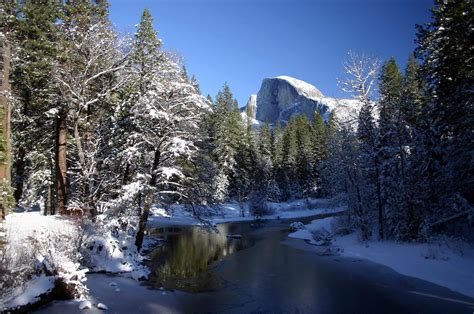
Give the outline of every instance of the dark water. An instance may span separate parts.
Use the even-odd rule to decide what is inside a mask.
[[[183,228],[175,227],[159,228],[152,231],[152,236],[157,236],[166,240],[166,244],[156,249],[150,254],[151,260],[147,265],[153,270],[148,282],[155,287],[163,287],[167,289],[177,289],[190,292],[214,291],[222,288],[224,282],[211,271],[212,264],[233,253],[252,246],[257,241],[258,237],[254,231],[264,225],[260,223],[220,224],[215,232],[199,227],[189,227]],[[241,238],[232,238],[231,235],[246,235]]]
[[[98,274],[87,275],[93,303],[104,302],[112,313],[363,313],[461,313],[472,314],[474,310],[474,299],[462,295],[428,282],[399,274],[387,267],[359,259],[330,256],[320,256],[314,252],[314,248],[303,241],[288,238],[288,222],[273,221],[257,228],[247,223],[234,223],[220,226],[220,234],[208,234],[198,228],[166,229],[157,232],[168,240],[168,247],[152,252],[153,275],[148,283],[139,284],[128,278]],[[62,301],[54,303],[41,311],[47,313],[80,313],[76,303]],[[226,233],[241,234],[243,240],[227,239]],[[117,283],[121,292],[117,292],[110,285],[111,281]],[[174,290],[162,290],[155,288],[162,285]],[[85,312],[100,312],[95,309]]]

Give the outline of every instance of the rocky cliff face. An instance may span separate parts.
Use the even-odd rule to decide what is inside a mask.
[[[276,121],[287,122],[291,116],[296,115],[305,114],[312,119],[316,110],[322,112],[326,120],[333,109],[341,121],[356,120],[360,105],[357,100],[349,99],[338,99],[326,97],[314,86],[303,81],[287,76],[280,76],[275,78],[270,78],[264,79],[255,101],[254,95],[251,96],[246,106],[243,110],[252,118],[262,122],[276,123]]]
[[[256,119],[257,107],[257,95],[251,95],[245,107],[247,116],[254,120]]]

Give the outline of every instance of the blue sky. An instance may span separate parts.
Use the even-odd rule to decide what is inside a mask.
[[[195,74],[199,80],[203,95],[210,94],[214,97],[224,82],[228,83],[241,106],[245,105],[249,95],[258,92],[263,78],[284,75],[292,76],[306,81],[316,86],[327,96],[347,97],[337,85],[337,79],[344,77],[342,66],[349,50],[377,57],[382,60],[394,56],[402,67],[415,47],[416,30],[415,25],[428,22],[433,0],[155,0],[110,0],[111,19],[119,31],[133,32],[145,7],[149,8],[154,18],[155,26],[164,42],[164,49],[178,52],[184,58],[189,74]]]

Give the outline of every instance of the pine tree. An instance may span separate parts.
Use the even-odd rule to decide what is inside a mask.
[[[296,173],[298,153],[298,148],[296,128],[296,119],[293,115],[284,130],[281,143],[282,147],[282,160],[281,169],[282,173],[279,174],[279,178],[280,189],[285,199],[301,196],[297,194],[301,191],[299,184],[299,181],[293,179],[297,177]]]
[[[15,182],[15,197],[18,203],[23,196],[23,205],[32,206],[41,197],[46,198],[45,213],[52,211],[54,204],[52,200],[52,184],[54,180],[54,166],[52,162],[54,158],[54,133],[57,103],[57,85],[54,78],[54,68],[58,65],[59,53],[61,45],[61,34],[57,25],[60,15],[60,5],[53,1],[41,4],[30,0],[21,9],[21,15],[17,22],[16,39],[18,43],[18,57],[13,74],[14,93],[17,99],[17,107],[12,116],[15,140],[14,148],[16,155],[14,166]]]
[[[427,122],[424,113],[427,100],[425,84],[422,77],[419,64],[414,55],[411,55],[407,64],[404,77],[401,113],[402,119],[405,123],[406,144],[409,149],[409,154],[405,154],[406,159],[405,166],[406,169],[404,177],[406,198],[404,203],[406,204],[404,222],[405,220],[405,226],[400,235],[401,238],[416,239],[418,236],[422,221],[422,214],[423,208],[419,205],[425,203],[427,189],[426,180],[424,173],[427,166],[424,145],[426,141],[425,135],[430,133],[430,126]]]
[[[301,115],[296,118],[296,130],[297,152],[296,164],[297,178],[303,196],[307,197],[311,195],[315,189],[315,178],[314,174],[315,168],[314,151],[315,151],[313,139],[314,131],[310,121],[309,120],[306,115]]]
[[[319,163],[319,162],[326,158],[327,151],[326,144],[326,129],[325,125],[324,120],[320,111],[316,111],[315,114],[313,126],[314,158],[316,167]]]
[[[395,222],[400,220],[400,214],[405,206],[405,186],[404,181],[406,169],[406,165],[405,148],[406,144],[405,121],[403,121],[401,112],[403,87],[403,77],[395,60],[391,57],[382,67],[379,79],[379,85],[380,99],[378,104],[379,108],[379,119],[376,157],[377,161],[380,165],[380,183],[382,196],[384,205],[389,212],[384,219],[390,218],[392,221],[387,225],[396,226]],[[383,238],[382,233],[379,237]]]
[[[472,88],[474,84],[474,61],[472,57],[474,50],[472,43],[474,28],[474,9],[471,1],[467,0],[445,1],[437,0],[432,11],[432,21],[423,26],[419,26],[417,55],[422,59],[422,69],[432,98],[423,111],[431,128],[425,131],[425,147],[426,155],[432,162],[428,164],[424,175],[428,178],[427,187],[429,194],[424,202],[427,210],[435,210],[441,215],[450,215],[446,208],[453,207],[454,199],[460,196],[472,204],[474,200],[474,168],[472,160],[472,153],[474,146],[472,139],[472,126],[474,122],[474,92]]]
[[[272,132],[269,123],[267,122],[259,129],[258,136],[258,143],[259,153],[262,159],[266,160],[268,164],[272,164],[273,149],[273,145]]]
[[[162,58],[162,53],[160,49],[162,45],[162,41],[158,38],[158,34],[153,25],[153,18],[149,10],[145,9],[143,13],[132,44],[132,51],[130,59],[138,76],[138,90],[143,94],[146,90],[147,83],[153,78],[151,76],[153,71],[159,64]]]
[[[100,195],[97,191],[101,184],[101,180],[98,175],[100,160],[98,155],[102,146],[99,126],[106,120],[112,109],[112,99],[115,95],[116,91],[124,85],[123,77],[116,74],[125,68],[124,57],[118,46],[117,36],[114,32],[108,19],[107,1],[93,2],[86,1],[78,3],[66,3],[63,7],[63,15],[61,21],[60,28],[64,36],[64,48],[60,56],[60,62],[55,76],[61,91],[61,103],[59,108],[57,128],[58,137],[57,154],[58,191],[63,191],[66,179],[66,155],[67,131],[69,127],[72,131],[74,150],[70,159],[75,167],[69,171],[71,179],[77,183],[67,193],[71,206],[86,209],[94,220],[97,214],[96,200]],[[65,201],[60,204],[60,211],[64,211]]]
[[[216,97],[214,105],[214,113],[213,120],[215,132],[213,140],[213,155],[215,156],[218,172],[215,183],[216,195],[216,201],[221,202],[227,199],[231,190],[235,187],[235,183],[232,183],[232,178],[235,174],[236,167],[236,156],[240,145],[243,141],[245,131],[238,107],[233,98],[232,92],[227,84],[224,84],[223,88]]]
[[[204,97],[197,94],[193,86],[183,80],[178,66],[170,60],[162,59],[162,63],[156,69],[147,91],[131,109],[133,116],[132,122],[134,127],[132,132],[127,140],[127,146],[124,153],[134,159],[134,173],[130,184],[138,184],[139,190],[144,192],[145,196],[144,204],[140,210],[140,216],[135,244],[139,251],[141,247],[151,205],[155,202],[166,204],[170,202],[189,202],[191,198],[188,185],[182,181],[186,180],[183,159],[190,159],[195,156],[200,133],[198,129],[203,113],[207,108],[207,103]]]

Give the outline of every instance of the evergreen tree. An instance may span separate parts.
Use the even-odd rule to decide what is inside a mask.
[[[273,150],[273,145],[272,132],[269,123],[267,122],[259,129],[258,136],[258,147],[261,158],[267,161],[267,163],[271,164],[272,162]]]
[[[226,83],[223,88],[218,94],[215,101],[213,119],[215,134],[213,139],[213,155],[215,156],[218,172],[215,184],[216,196],[216,200],[221,202],[227,199],[231,190],[232,178],[235,174],[236,168],[236,155],[240,145],[243,141],[245,131],[238,107],[233,98],[232,92]]]
[[[406,144],[405,122],[402,118],[401,109],[401,100],[403,92],[403,76],[394,58],[390,58],[382,67],[379,79],[379,90],[380,94],[379,107],[379,119],[376,157],[377,161],[380,165],[380,183],[382,196],[384,205],[387,209],[386,219],[391,219],[388,226],[397,226],[395,222],[400,221],[400,214],[405,206],[405,186],[404,182],[406,169],[406,165],[405,148]]]
[[[474,200],[474,164],[472,160],[472,153],[474,146],[472,139],[472,126],[474,122],[473,90],[474,80],[474,61],[472,57],[474,50],[472,43],[474,28],[474,9],[471,1],[467,0],[444,1],[437,0],[432,11],[432,21],[423,26],[419,26],[417,55],[423,60],[422,68],[430,93],[433,97],[423,111],[430,129],[424,131],[424,148],[426,152],[426,156],[431,162],[426,165],[424,176],[428,179],[427,186],[429,193],[424,201],[426,209],[437,211],[441,216],[453,214],[445,209],[450,207],[454,210],[454,199],[460,196],[472,204]]]
[[[137,28],[132,45],[132,50],[130,58],[132,64],[138,76],[138,88],[141,94],[145,92],[148,83],[152,78],[151,76],[155,68],[160,64],[162,57],[162,53],[160,49],[162,45],[162,41],[158,38],[158,34],[153,25],[153,18],[149,10],[145,9],[142,15],[141,20]],[[186,75],[187,79],[187,73],[181,75]]]
[[[327,151],[326,144],[326,129],[322,115],[320,111],[316,111],[315,114],[313,126],[313,134],[314,160],[317,168],[318,163],[326,158]]]
[[[299,191],[302,196],[309,197],[314,190],[314,174],[315,166],[314,153],[315,149],[313,145],[313,139],[314,131],[310,121],[309,120],[306,115],[301,115],[296,118],[296,142],[297,146],[296,169],[297,179],[301,190]]]
[[[18,202],[23,196],[23,206],[33,206],[40,197],[46,198],[45,210],[49,213],[54,205],[52,201],[54,174],[52,161],[54,157],[54,133],[57,105],[57,85],[54,78],[54,68],[58,65],[59,53],[62,37],[57,24],[60,17],[60,5],[54,1],[43,3],[28,1],[21,9],[21,15],[17,22],[16,38],[18,45],[18,57],[13,74],[14,93],[17,99],[17,107],[12,116],[15,141],[14,149],[16,153],[14,166],[15,182],[15,197]]]
[[[279,174],[279,182],[281,191],[284,199],[289,199],[298,196],[297,192],[301,191],[299,184],[299,181],[293,179],[297,177],[296,175],[298,152],[296,125],[296,119],[293,115],[284,130],[281,142],[282,148],[282,160],[281,167],[282,173]]]

